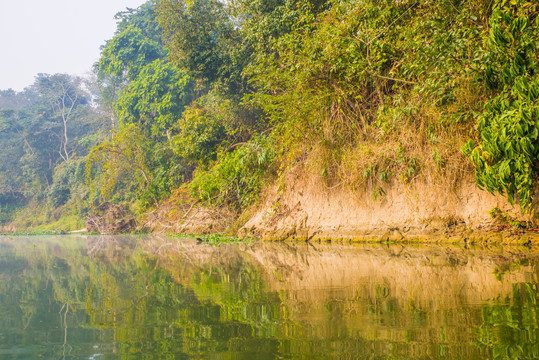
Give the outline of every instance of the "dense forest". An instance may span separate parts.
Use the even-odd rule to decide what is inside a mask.
[[[139,8],[117,13],[117,32],[105,43],[91,77],[83,79],[65,74],[37,74],[34,83],[21,92],[0,91],[0,224],[16,229],[73,230],[83,228],[88,214],[103,202],[121,204],[140,219],[164,203],[224,208],[235,215],[238,225],[259,199],[265,185],[278,183],[289,169],[299,163],[325,180],[329,188],[337,186],[359,188],[368,184],[377,199],[393,181],[410,182],[423,177],[450,184],[473,173],[479,188],[506,196],[525,212],[530,211],[539,168],[539,3],[521,0],[238,0],[223,2],[216,0],[150,0]]]

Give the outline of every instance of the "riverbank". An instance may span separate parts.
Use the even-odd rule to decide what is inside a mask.
[[[523,214],[518,206],[511,205],[506,198],[478,189],[472,172],[465,172],[456,181],[446,181],[443,176],[433,177],[419,177],[407,182],[397,180],[383,184],[373,184],[365,183],[355,188],[343,185],[331,186],[324,177],[318,176],[304,165],[299,165],[289,171],[282,179],[267,187],[262,193],[259,203],[238,217],[229,212],[206,208],[202,205],[184,207],[175,212],[177,218],[166,217],[173,209],[164,206],[150,216],[144,225],[150,232],[177,233],[232,233],[240,237],[267,240],[381,242],[408,243],[515,244],[526,245],[539,244],[539,229],[534,226],[535,219],[532,214]]]
[[[167,216],[173,209],[164,206],[151,214],[143,225],[148,231],[156,233],[194,234],[228,233],[244,238],[252,238],[264,240],[325,241],[401,243],[435,243],[539,245],[539,228],[533,226],[535,219],[532,214],[523,214],[517,206],[513,206],[503,197],[478,189],[471,173],[457,181],[449,184],[423,177],[406,183],[396,181],[383,185],[383,194],[375,197],[373,187],[365,183],[361,190],[343,186],[329,187],[324,178],[315,176],[303,167],[299,166],[287,173],[285,178],[266,188],[258,205],[248,210],[239,218],[232,213],[216,209],[209,209],[200,204],[179,208],[174,219]]]
[[[387,242],[462,243],[539,244],[539,230],[533,226],[534,218],[532,214],[523,214],[517,206],[513,206],[504,197],[479,190],[471,175],[451,184],[445,184],[424,177],[407,183],[395,181],[382,187],[383,194],[377,197],[373,196],[375,189],[367,184],[361,189],[353,189],[342,186],[328,188],[321,177],[304,177],[305,170],[299,167],[289,173],[286,182],[287,186],[284,191],[275,186],[268,189],[264,202],[239,231],[240,236],[252,236],[267,240],[285,239],[304,240],[341,240]]]
[[[471,173],[464,174],[458,181],[448,182],[442,177],[433,178],[419,177],[407,182],[399,181],[376,185],[365,183],[355,188],[343,185],[330,186],[325,178],[317,175],[305,166],[298,165],[263,191],[259,203],[238,216],[225,208],[210,208],[201,203],[171,201],[163,203],[154,211],[146,215],[136,228],[136,232],[163,234],[227,234],[246,239],[309,241],[318,242],[335,241],[352,242],[394,243],[483,244],[539,245],[539,228],[534,226],[535,218],[529,214],[522,214],[518,206],[513,206],[502,196],[496,196],[478,189]],[[109,229],[102,228],[102,233],[117,233],[114,226]],[[110,221],[113,225],[124,220],[121,216]],[[13,229],[4,228],[4,232],[13,233]],[[59,229],[53,233],[67,232]]]

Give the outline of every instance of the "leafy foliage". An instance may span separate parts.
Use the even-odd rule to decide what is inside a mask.
[[[92,149],[88,157],[88,162],[86,166],[86,176],[89,181],[98,179],[96,196],[101,200],[110,200],[114,194],[114,190],[121,189],[123,194],[118,200],[134,200],[133,197],[142,195],[149,187],[152,181],[152,174],[149,168],[148,147],[149,143],[147,138],[141,130],[134,125],[130,124],[116,132],[111,140],[103,143]]]
[[[225,128],[220,119],[213,116],[209,113],[207,109],[195,107],[190,107],[179,122],[180,133],[174,137],[173,144],[175,153],[184,158],[194,161],[206,162],[209,160],[214,159],[217,148],[222,142],[226,135]]]
[[[125,11],[118,13],[115,17],[118,21],[117,30],[114,37],[103,46],[100,60],[93,66],[97,77],[97,84],[99,88],[98,99],[99,104],[109,113],[114,127],[117,120],[117,115],[114,108],[119,92],[128,85],[129,81],[135,78],[139,71],[154,60],[164,58],[167,52],[163,50],[161,38],[162,33],[154,19],[155,15],[154,10],[155,2],[151,0],[136,9],[129,8]]]
[[[137,9],[130,9],[117,15],[119,21],[117,33],[104,48],[97,69],[102,85],[101,89],[106,105],[113,108],[111,116],[120,127],[113,132],[110,140],[94,148],[90,156],[88,178],[94,197],[92,201],[96,204],[105,200],[119,202],[136,203],[138,208],[142,210],[147,206],[154,205],[188,177],[191,171],[189,165],[172,151],[170,143],[177,120],[181,117],[185,107],[190,104],[194,95],[194,83],[187,75],[185,70],[175,68],[163,58],[166,52],[161,43],[161,32],[155,19],[154,2],[150,1]]]
[[[135,9],[129,8],[116,14],[114,18],[117,20],[117,27],[115,35],[118,35],[131,26],[141,30],[144,37],[157,44],[162,44],[162,31],[156,20],[156,0],[150,0]]]
[[[174,123],[180,118],[185,106],[191,102],[193,84],[189,77],[182,70],[177,70],[170,65],[160,60],[156,60],[143,68],[140,73],[121,93],[116,104],[117,113],[121,120],[121,124],[136,124],[146,134],[159,140],[165,137]]]
[[[243,210],[257,198],[264,181],[275,157],[275,153],[272,148],[273,145],[268,137],[261,136],[238,148],[231,152],[222,154],[218,162],[207,171],[197,171],[191,183],[191,189],[194,196],[203,201],[216,205],[225,205],[237,211]]]
[[[229,147],[234,143],[239,143],[250,138],[257,124],[249,124],[249,113],[245,114],[242,107],[233,101],[216,93],[214,90],[200,97],[188,107],[176,125],[177,134],[172,138],[172,144],[175,154],[193,163],[199,163],[203,165],[214,159],[219,151]]]
[[[102,128],[102,115],[89,105],[90,94],[85,90],[81,79],[65,74],[39,74],[33,85],[19,93],[6,91],[0,95],[2,107],[0,111],[0,143],[4,151],[0,151],[0,201],[6,215],[5,221],[13,221],[18,215],[22,217],[24,205],[31,207],[37,212],[33,214],[34,219],[22,219],[32,222],[46,213],[47,207],[56,208],[64,205],[76,194],[76,198],[80,200],[80,185],[84,186],[84,178],[71,177],[74,173],[64,176],[57,175],[66,169],[79,163],[77,156],[86,156],[88,143],[82,140],[90,136],[97,139]],[[17,209],[21,215],[16,214],[12,209]],[[43,211],[38,217],[37,210]]]
[[[222,2],[215,0],[196,0],[192,1],[170,0],[164,0],[159,3],[159,24],[163,28],[165,41],[170,53],[171,60],[180,68],[187,68],[194,78],[203,80],[209,85],[220,79],[225,79],[231,75],[226,71],[226,67],[232,60],[229,53],[228,45],[235,30],[226,12],[225,6]]]
[[[65,204],[72,198],[76,199],[77,203],[84,204],[84,200],[86,200],[87,192],[85,185],[85,171],[86,165],[85,158],[76,158],[68,162],[64,162],[57,166],[53,177],[53,181],[47,192],[47,200],[52,207],[56,209]]]
[[[479,119],[478,128],[480,139],[477,144],[471,140],[464,149],[476,167],[476,178],[479,186],[491,192],[498,192],[507,196],[511,203],[517,198],[523,210],[529,210],[534,195],[535,183],[539,169],[539,130],[537,122],[539,118],[539,107],[537,103],[539,99],[539,60],[537,56],[539,40],[539,30],[536,19],[539,10],[530,3],[520,1],[515,4],[503,1],[497,1],[490,19],[490,32],[487,40],[486,65],[484,72],[484,79],[493,96],[485,103],[485,108]]]
[[[161,49],[159,44],[144,36],[141,29],[131,25],[110,40],[104,48],[99,62],[98,69],[104,73],[120,78],[125,78],[132,81],[146,65],[162,57]]]
[[[106,42],[95,70],[97,94],[87,95],[80,79],[63,75],[39,75],[34,86],[21,93],[0,91],[0,142],[18,156],[0,155],[0,194],[16,193],[59,209],[75,208],[82,214],[88,206],[105,200],[133,204],[140,213],[170,196],[178,187],[191,188],[193,196],[215,206],[225,206],[239,213],[255,201],[265,179],[272,178],[276,168],[286,169],[296,163],[309,164],[329,186],[369,187],[378,198],[394,178],[407,183],[421,176],[450,184],[474,167],[478,186],[519,201],[522,209],[529,209],[534,193],[539,156],[536,102],[539,95],[537,19],[539,6],[526,0],[401,1],[387,0],[239,0],[228,2],[213,0],[150,0],[139,8],[117,13],[118,26],[114,37]],[[68,179],[86,163],[88,188]],[[102,133],[112,127],[109,137]]]

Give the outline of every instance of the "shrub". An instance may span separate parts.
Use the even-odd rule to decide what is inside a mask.
[[[486,103],[479,119],[478,128],[481,137],[475,142],[471,139],[462,150],[468,155],[476,167],[475,174],[478,186],[492,193],[497,192],[506,196],[511,203],[517,198],[522,210],[529,210],[533,199],[535,183],[539,168],[539,128],[537,122],[539,118],[539,60],[537,56],[539,35],[536,18],[538,14],[538,7],[524,1],[508,2],[499,0],[495,5],[490,21],[490,32],[486,45],[487,55],[486,64],[483,75],[485,83],[494,95]]]
[[[260,136],[243,145],[237,147],[234,151],[221,154],[217,163],[207,171],[197,171],[191,183],[192,194],[199,199],[218,206],[228,206],[231,210],[241,211],[256,200],[262,186],[263,182],[272,166],[275,156],[271,139],[266,136]]]

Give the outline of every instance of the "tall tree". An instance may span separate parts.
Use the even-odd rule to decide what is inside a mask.
[[[36,86],[37,90],[41,96],[50,106],[52,111],[51,116],[58,117],[62,125],[62,133],[60,137],[60,155],[64,161],[68,161],[71,155],[72,149],[69,148],[70,139],[68,129],[70,126],[77,106],[87,103],[87,98],[81,88],[81,79],[77,77],[73,77],[66,74],[56,74],[52,75],[44,74],[38,74],[36,81]]]
[[[169,59],[179,68],[186,68],[192,76],[207,86],[224,85],[227,92],[241,92],[241,86],[230,81],[240,81],[243,65],[239,57],[235,56],[235,50],[241,42],[238,31],[228,13],[225,4],[217,0],[196,0],[192,1],[174,0],[163,0],[159,2],[158,15],[158,22],[163,29],[165,43],[169,52]]]
[[[94,66],[94,71],[97,76],[97,83],[100,89],[99,103],[109,114],[113,129],[117,124],[118,113],[116,114],[115,105],[119,94],[138,74],[145,66],[158,59],[163,59],[166,55],[161,39],[162,33],[155,19],[155,1],[150,0],[136,9],[129,8],[125,11],[117,13],[115,17],[118,21],[117,29],[113,38],[107,41],[103,47],[100,59]]]
[[[116,108],[123,124],[137,124],[146,135],[158,139],[170,138],[169,130],[181,116],[185,106],[189,104],[193,96],[193,83],[186,73],[175,68],[161,60],[156,60],[142,69],[138,77],[131,82],[129,86],[122,91],[117,103]]]

